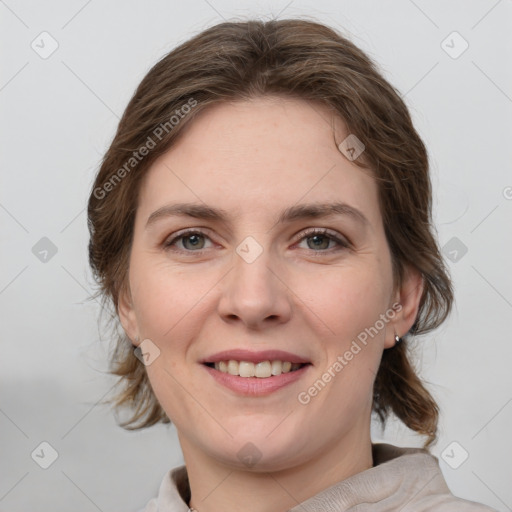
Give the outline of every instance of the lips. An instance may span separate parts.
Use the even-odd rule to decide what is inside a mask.
[[[214,380],[238,394],[249,396],[260,396],[272,393],[299,380],[308,370],[311,364],[305,357],[292,353],[279,350],[269,350],[256,352],[242,349],[236,349],[216,353],[203,359],[201,363]],[[268,372],[270,367],[272,371]]]
[[[286,361],[292,363],[297,363],[306,364],[311,362],[307,358],[288,352],[280,350],[268,350],[255,352],[243,349],[236,349],[232,350],[228,350],[216,353],[206,357],[202,360],[200,362],[204,364],[209,363],[216,363],[222,361],[228,361],[230,360],[251,362],[256,364],[265,361],[274,361],[272,360]]]

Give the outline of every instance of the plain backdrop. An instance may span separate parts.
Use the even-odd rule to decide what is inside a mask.
[[[116,380],[106,373],[109,343],[98,327],[99,304],[89,299],[93,289],[87,259],[86,202],[98,165],[113,136],[120,116],[137,85],[152,65],[175,46],[205,28],[226,19],[310,16],[341,31],[376,60],[387,79],[399,89],[430,152],[436,225],[440,243],[456,287],[456,303],[453,314],[443,326],[417,344],[417,368],[441,407],[440,440],[433,448],[452,493],[487,504],[501,511],[512,510],[511,428],[512,420],[512,345],[509,325],[512,318],[512,68],[512,4],[511,0],[445,1],[404,0],[280,1],[191,0],[187,2],[90,0],[30,1],[1,0],[0,4],[1,64],[0,70],[1,183],[0,196],[1,248],[0,307],[1,314],[0,401],[0,510],[49,512],[136,511],[156,494],[165,472],[183,462],[174,427],[161,425],[135,433],[120,429],[110,408],[98,404],[111,390]],[[373,440],[408,446],[421,446],[423,440],[394,420],[382,431],[372,424]],[[57,459],[46,469],[41,468],[42,454]]]

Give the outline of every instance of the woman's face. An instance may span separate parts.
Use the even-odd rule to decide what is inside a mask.
[[[342,154],[333,141],[329,112],[323,107],[299,100],[266,97],[253,100],[213,106],[202,112],[173,147],[150,168],[140,191],[129,270],[130,293],[120,299],[120,313],[124,328],[132,340],[139,336],[148,355],[146,369],[157,399],[177,428],[185,455],[193,451],[235,467],[251,466],[263,470],[293,467],[344,445],[369,441],[373,384],[383,351],[394,344],[394,333],[405,334],[415,319],[417,302],[407,306],[420,292],[417,280],[405,296],[393,290],[391,259],[378,206],[377,186],[373,179]],[[337,211],[315,216],[313,206],[338,204]],[[349,135],[340,119],[336,118],[337,144]],[[403,309],[392,310],[393,303],[402,301]]]

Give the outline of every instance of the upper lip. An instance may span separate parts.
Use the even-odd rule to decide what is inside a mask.
[[[233,350],[225,350],[206,357],[199,362],[204,363],[212,363],[229,360],[253,362],[254,363],[265,361],[275,361],[273,360],[287,361],[293,363],[310,363],[307,359],[298,355],[288,352],[280,350],[271,350],[257,351],[257,352],[244,349],[235,349]]]

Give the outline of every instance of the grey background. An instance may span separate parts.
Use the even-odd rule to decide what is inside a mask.
[[[431,155],[437,229],[455,283],[457,304],[451,318],[436,332],[417,343],[418,368],[441,407],[440,440],[433,450],[453,494],[491,505],[501,511],[512,510],[511,463],[512,386],[510,321],[512,310],[511,238],[512,210],[511,134],[512,114],[511,26],[512,2],[508,0],[451,1],[310,1],[236,2],[232,0],[192,0],[188,2],[75,0],[47,2],[0,0],[1,67],[0,84],[2,185],[0,191],[1,253],[0,301],[1,321],[0,394],[0,511],[134,511],[155,495],[166,471],[183,461],[173,427],[160,425],[136,434],[122,431],[108,407],[95,405],[110,392],[115,380],[106,374],[109,344],[97,327],[98,304],[88,299],[93,288],[86,257],[88,237],[85,206],[94,174],[116,128],[117,122],[134,90],[149,68],[175,45],[224,18],[312,16],[342,31],[378,62],[387,78],[401,91]],[[395,421],[383,432],[373,424],[373,439],[405,446],[420,446],[422,440]],[[58,459],[47,469],[42,469],[30,455],[45,440],[58,452]],[[32,49],[46,30],[58,43],[58,49],[45,60]],[[456,469],[452,468],[464,449],[470,456]],[[55,247],[40,261],[48,241],[39,241],[46,236]],[[470,46],[459,56],[463,41],[451,33],[456,30]]]

